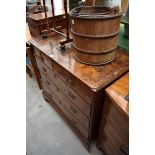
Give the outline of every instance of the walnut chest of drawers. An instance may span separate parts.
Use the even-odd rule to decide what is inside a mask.
[[[102,149],[107,155],[128,155],[129,153],[129,102],[123,98],[129,93],[128,86],[128,81],[129,81],[128,77],[128,73],[122,77],[117,81],[106,89],[105,92],[106,92],[104,104],[103,109],[102,118],[99,133],[98,143],[98,147]]]
[[[57,50],[59,40],[64,38],[57,34],[53,34],[53,37],[45,40],[34,38],[31,39],[30,42],[33,47],[38,68],[40,73],[40,77],[43,89],[42,93],[45,100],[49,102],[52,106],[68,124],[72,128],[75,133],[80,139],[84,146],[89,150],[90,148],[91,140],[97,136],[101,115],[104,97],[104,89],[114,81],[124,74],[128,71],[128,54],[121,49],[117,49],[116,60],[109,64],[101,66],[91,66],[82,64],[74,59],[74,52],[72,48],[67,51],[62,53]]]

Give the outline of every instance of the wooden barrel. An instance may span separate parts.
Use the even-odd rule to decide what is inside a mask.
[[[115,50],[117,46],[120,23],[120,19],[122,14],[118,9],[118,7],[113,8],[105,7],[89,6],[85,6],[87,7],[79,7],[75,8],[70,12],[71,22],[71,30],[73,38],[73,46],[75,49],[75,58],[81,62],[86,64],[97,65],[105,64],[111,62],[115,57]]]

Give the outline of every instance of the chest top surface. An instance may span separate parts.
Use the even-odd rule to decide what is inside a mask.
[[[128,117],[129,115],[129,102],[124,99],[124,96],[125,98],[127,94],[128,96],[129,90],[129,73],[126,74],[118,80],[115,82],[110,86],[106,89],[106,92],[108,96],[114,100],[114,102],[118,108],[122,109],[126,114]]]
[[[114,80],[124,73],[128,71],[128,53],[127,53],[122,49],[118,48],[116,51],[116,57],[114,61],[108,64],[100,66],[92,66],[83,64],[77,61],[74,57],[74,49],[72,48],[72,44],[69,44],[71,48],[68,50],[64,52],[60,52],[57,48],[59,44],[59,41],[65,39],[64,37],[58,34],[53,33],[53,37],[43,40],[44,39],[35,38],[31,38],[30,42],[33,46],[37,48],[50,58],[61,66],[76,77],[77,78],[83,82],[94,91],[97,91],[111,83]]]

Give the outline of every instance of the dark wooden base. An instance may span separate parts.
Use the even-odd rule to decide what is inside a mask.
[[[90,142],[88,142],[74,126],[72,126],[70,121],[60,109],[55,103],[48,93],[47,92],[43,90],[42,93],[43,96],[45,100],[46,101],[56,110],[61,117],[61,118],[65,119],[64,120],[69,126],[77,136],[79,138],[83,145],[89,153],[90,151]]]

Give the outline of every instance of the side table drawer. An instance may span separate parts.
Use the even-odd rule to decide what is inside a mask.
[[[87,139],[89,134],[88,130],[83,127],[83,124],[82,126],[80,122],[79,124],[79,122],[75,117],[68,109],[64,103],[64,99],[63,102],[56,94],[58,93],[54,91],[56,90],[51,91],[51,88],[50,90],[44,81],[42,81],[43,88],[49,95],[55,103],[61,110],[66,116],[70,121],[70,122],[72,125],[73,126],[77,128]]]
[[[129,121],[126,117],[121,114],[113,104],[111,100],[110,100],[106,95],[105,100],[103,111],[103,115],[106,119],[110,121],[115,128],[118,133],[124,140],[128,145],[129,143]]]

